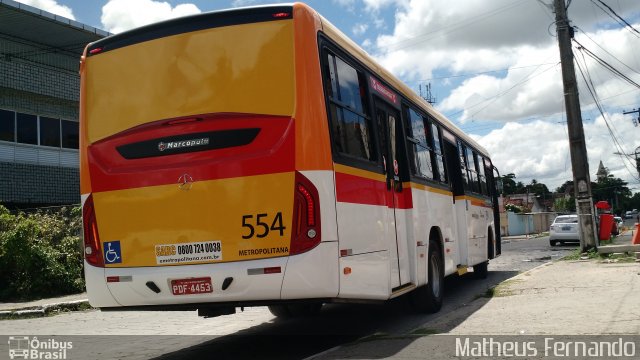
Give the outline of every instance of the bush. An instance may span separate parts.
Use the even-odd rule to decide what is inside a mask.
[[[21,300],[76,293],[84,291],[84,280],[82,275],[83,257],[80,233],[82,228],[81,221],[81,211],[79,207],[60,208],[56,211],[38,211],[34,213],[13,215],[0,204],[0,300]]]
[[[509,212],[518,213],[524,212],[523,211],[522,207],[512,204],[508,204],[506,205],[505,206],[505,210]]]

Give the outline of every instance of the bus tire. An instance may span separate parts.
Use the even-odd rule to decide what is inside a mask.
[[[473,269],[474,277],[478,279],[486,279],[488,275],[488,265],[489,261],[488,260],[473,266]]]
[[[435,241],[429,241],[428,265],[428,283],[418,288],[412,292],[412,300],[414,308],[419,312],[424,313],[434,313],[439,311],[442,307],[444,288],[444,274],[442,257],[438,243]]]
[[[290,318],[293,316],[292,315],[287,305],[269,305],[268,308],[272,315],[276,316],[277,318],[284,319]]]
[[[323,305],[322,303],[304,303],[300,304],[292,304],[287,306],[288,309],[292,317],[309,317],[317,315],[320,311]]]

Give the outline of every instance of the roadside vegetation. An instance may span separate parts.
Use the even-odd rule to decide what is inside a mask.
[[[559,213],[576,213],[573,181],[566,181],[553,192],[543,183],[541,183],[534,179],[528,184],[518,181],[514,173],[509,173],[500,177],[503,187],[503,195],[527,194],[527,200],[530,194],[535,197],[540,205],[547,211],[551,211]],[[633,194],[624,180],[615,177],[607,171],[605,176],[599,179],[595,182],[591,182],[592,194],[594,203],[601,200],[608,201],[614,199],[612,213],[622,216],[627,210],[636,209],[640,209],[640,193]],[[516,213],[524,213],[531,212],[533,203],[528,201],[520,204],[506,203],[504,208],[508,211]]]
[[[484,294],[478,297],[490,298],[499,297],[504,297],[513,295],[513,291],[510,289],[510,285],[514,284],[523,280],[519,279],[509,279],[511,280],[506,280],[499,284],[486,290]]]
[[[590,249],[584,254],[579,250],[581,249],[576,249],[570,254],[562,258],[561,260],[570,261],[583,260],[590,259],[594,259],[598,260],[602,262],[635,262],[636,258],[634,253],[619,253],[603,254],[599,254],[596,249]]]
[[[83,259],[81,240],[81,211],[79,207],[63,207],[52,210],[40,210],[30,213],[12,213],[0,204],[0,285],[0,301],[24,300],[77,293],[84,291],[84,281],[82,273]]]

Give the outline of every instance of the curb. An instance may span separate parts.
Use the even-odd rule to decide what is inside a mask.
[[[0,311],[0,320],[19,319],[24,319],[42,317],[55,315],[63,312],[82,311],[87,310],[92,308],[87,299],[82,299],[73,301],[56,303],[47,304],[40,306],[36,306]]]

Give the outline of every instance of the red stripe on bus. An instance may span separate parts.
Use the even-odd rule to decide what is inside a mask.
[[[396,208],[403,209],[409,209],[413,207],[412,202],[412,196],[410,188],[403,189],[402,193],[394,193],[388,190],[385,182],[344,173],[335,172],[336,186],[336,197],[338,202],[369,205],[386,206],[392,209],[393,205],[393,196],[396,195]]]
[[[399,193],[394,193],[395,196],[396,208],[401,209],[411,209],[413,208],[411,187],[406,187]]]
[[[338,202],[343,202],[359,204],[376,205],[382,206],[388,204],[386,184],[384,182],[343,173],[337,172],[335,173],[336,185],[336,196]]]
[[[88,154],[92,188],[94,192],[110,191],[162,185],[177,184],[180,177],[187,174],[196,182],[201,181],[233,178],[295,171],[295,138],[294,121],[290,118],[271,116],[233,116],[216,117],[205,121],[178,123],[166,126],[167,120],[128,131],[88,146]],[[216,130],[239,129],[243,128],[259,128],[260,132],[250,144],[235,147],[137,159],[124,159],[116,149],[120,145],[153,139],[178,134],[185,134]]]

